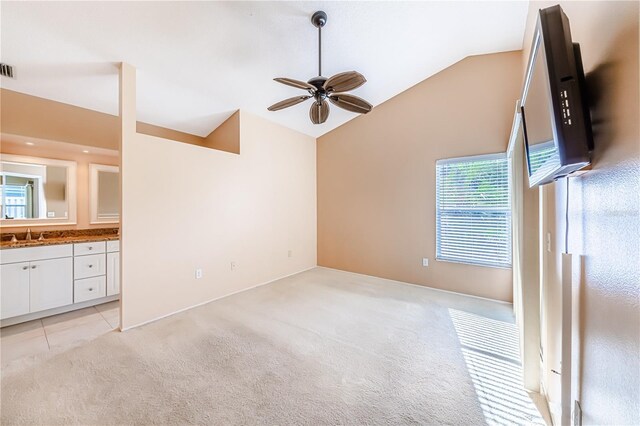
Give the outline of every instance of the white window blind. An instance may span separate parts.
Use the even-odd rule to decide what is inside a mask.
[[[441,160],[436,162],[436,259],[457,262],[499,267],[511,267],[511,220],[509,164],[504,153],[480,156]]]

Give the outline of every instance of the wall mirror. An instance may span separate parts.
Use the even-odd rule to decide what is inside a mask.
[[[76,162],[33,157],[2,154],[0,158],[0,186],[1,222],[3,227],[20,226],[32,226],[58,224],[76,224]]]
[[[118,223],[120,216],[120,198],[119,175],[119,167],[115,166],[96,164],[89,164],[90,184],[90,204],[91,224],[110,223]]]

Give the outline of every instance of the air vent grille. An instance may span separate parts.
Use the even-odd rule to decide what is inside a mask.
[[[14,75],[14,68],[10,65],[2,63],[0,63],[0,74],[3,76],[11,78],[15,78]]]

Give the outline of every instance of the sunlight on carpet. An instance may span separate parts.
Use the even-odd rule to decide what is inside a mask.
[[[522,384],[522,369],[519,357],[519,344],[516,324],[495,320],[454,309],[449,309],[449,313],[462,348],[462,353],[485,418],[488,425],[544,425],[545,423]]]

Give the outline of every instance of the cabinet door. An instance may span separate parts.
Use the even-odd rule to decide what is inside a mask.
[[[6,264],[0,266],[0,318],[3,319],[25,314],[29,313],[30,309],[29,282],[29,262],[21,262],[23,263]]]
[[[119,240],[114,240],[110,241],[107,241],[106,244],[107,252],[119,252]]]
[[[30,308],[31,312],[35,312],[62,306],[73,304],[73,258],[56,259],[30,262]]]
[[[119,252],[112,253],[107,253],[107,296],[118,294],[120,291],[119,259]]]

